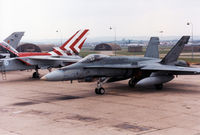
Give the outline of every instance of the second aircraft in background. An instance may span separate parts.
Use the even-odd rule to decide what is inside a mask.
[[[19,52],[11,46],[10,47],[9,42],[6,41],[8,40],[4,40],[0,45],[2,47],[9,51],[14,57],[12,58],[5,58],[0,60],[0,71],[4,73],[7,71],[27,70],[31,69],[35,69],[36,72],[33,73],[33,78],[39,78],[38,68],[39,69],[48,69],[61,67],[74,63],[78,62],[81,58],[78,54],[80,51],[84,43],[87,38],[88,29],[84,29],[86,30],[79,30],[61,46],[59,47],[55,47],[52,51],[45,53],[40,53],[42,52],[36,53],[23,53]]]

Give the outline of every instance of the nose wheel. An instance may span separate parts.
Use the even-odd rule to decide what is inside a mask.
[[[95,89],[95,93],[99,95],[103,95],[105,93],[105,89],[101,87],[102,88],[97,88]]]
[[[98,82],[97,83],[97,88],[95,88],[95,92],[97,95],[101,95],[105,94],[105,90],[102,86],[103,84],[107,82],[110,78],[99,78]]]

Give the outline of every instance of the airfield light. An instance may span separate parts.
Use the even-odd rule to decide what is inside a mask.
[[[190,24],[191,28],[191,40],[192,54],[192,60],[194,58],[194,54],[193,41],[193,23],[189,22],[187,22],[188,27]]]
[[[56,30],[56,33],[60,33],[60,45],[62,45],[62,34],[61,30]]]
[[[110,25],[109,29],[112,30],[114,30],[114,43],[117,44],[116,41],[116,28],[114,27],[113,29]],[[115,49],[115,57],[116,55],[116,47]]]

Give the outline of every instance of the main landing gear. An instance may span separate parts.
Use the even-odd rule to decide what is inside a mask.
[[[131,88],[135,87],[136,83],[137,83],[135,79],[136,78],[131,78],[128,83],[129,87],[131,87]]]
[[[99,95],[101,95],[105,94],[105,89],[101,86],[109,80],[109,78],[104,79],[100,78],[99,79],[97,83],[97,88],[95,88],[95,93]]]
[[[38,68],[36,68],[34,74],[33,72],[32,78],[38,79],[39,78],[40,78],[38,70]]]

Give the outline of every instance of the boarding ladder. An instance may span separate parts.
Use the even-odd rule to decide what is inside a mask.
[[[0,61],[0,71],[2,75],[2,80],[6,80],[7,78],[6,77],[6,73],[5,68],[3,62],[4,61]]]

